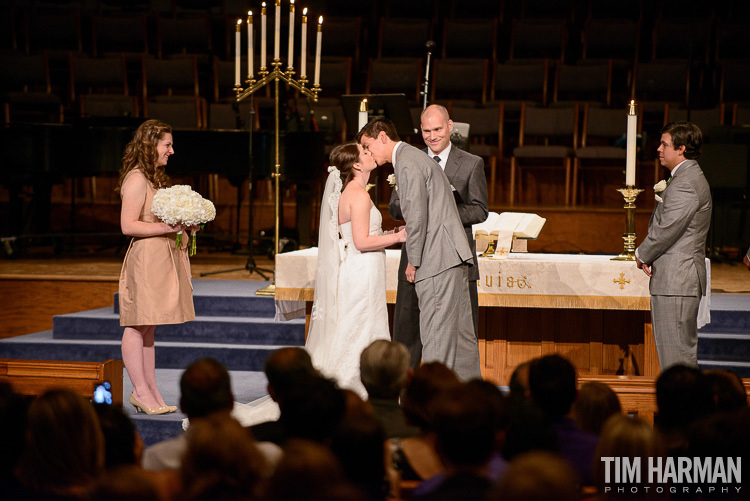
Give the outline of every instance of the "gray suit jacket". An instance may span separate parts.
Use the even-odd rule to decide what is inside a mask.
[[[394,171],[399,193],[401,210],[408,234],[405,247],[411,264],[417,267],[416,282],[434,276],[446,270],[471,260],[473,256],[466,237],[453,196],[448,179],[438,164],[423,152],[405,143],[401,143],[396,152]]]
[[[712,207],[710,188],[696,160],[688,160],[681,165],[664,191],[660,195],[663,201],[657,203],[649,223],[648,234],[637,250],[640,261],[651,265],[650,291],[652,295],[685,296],[706,295],[706,279],[705,254],[706,239],[710,224]]]
[[[450,183],[456,190],[454,194],[458,212],[467,237],[473,256],[473,265],[469,271],[469,281],[479,280],[479,272],[475,241],[473,237],[472,225],[483,222],[488,218],[488,195],[484,165],[482,158],[462,150],[453,145],[446,163],[444,172]],[[401,208],[400,199],[398,190],[392,190],[389,206],[389,213],[394,220],[404,220]],[[399,280],[405,272],[406,261],[402,259],[401,265],[403,269],[399,268]],[[429,155],[428,151],[424,150]]]

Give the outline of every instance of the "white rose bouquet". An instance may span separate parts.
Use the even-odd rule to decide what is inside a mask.
[[[214,220],[216,213],[213,203],[192,190],[189,185],[176,185],[171,187],[158,189],[154,196],[151,209],[153,214],[162,221],[170,225],[181,224],[185,226],[198,226],[203,227],[205,223]],[[189,255],[193,256],[197,252],[196,237],[196,231],[192,231],[192,240],[190,247]],[[182,241],[182,230],[177,235],[176,246],[180,248]]]

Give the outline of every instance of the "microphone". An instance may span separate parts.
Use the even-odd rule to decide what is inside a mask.
[[[425,47],[427,50],[427,52],[431,53],[435,50],[436,46],[435,42],[431,40],[426,42]]]

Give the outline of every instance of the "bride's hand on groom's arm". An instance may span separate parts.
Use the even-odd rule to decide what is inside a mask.
[[[401,243],[406,242],[407,238],[407,233],[404,225],[393,230],[394,231],[394,235],[396,238],[396,243]]]

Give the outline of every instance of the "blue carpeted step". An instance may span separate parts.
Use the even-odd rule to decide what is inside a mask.
[[[266,286],[270,283],[268,282],[225,280],[194,279],[193,284],[193,298],[196,316],[248,316],[273,318],[275,314],[275,305],[273,297],[255,295],[257,290]],[[114,294],[114,313],[119,315],[118,293]]]
[[[723,333],[750,334],[750,296],[742,295],[718,294],[711,295],[711,322],[700,329],[699,332],[704,333]]]
[[[750,361],[750,334],[720,333],[706,333],[701,331],[699,334],[698,347],[698,357],[703,360],[710,361]]]
[[[155,333],[157,341],[173,341],[219,343],[243,343],[269,345],[273,344],[296,345],[304,345],[304,318],[283,322],[274,322],[272,318],[228,316],[199,316],[196,320],[182,324],[157,326]],[[119,317],[110,307],[64,315],[53,316],[53,330],[55,339],[88,340],[120,340],[123,328],[119,324]]]
[[[743,378],[750,378],[750,362],[735,362],[721,361],[701,360],[700,357],[698,361],[700,369],[705,371],[710,370],[730,370],[734,372],[739,376]]]
[[[100,361],[111,359],[121,359],[120,340],[66,340],[54,339],[51,330],[38,333],[0,340],[0,357],[25,359],[48,360]],[[184,369],[193,361],[203,357],[212,357],[224,364],[229,370],[261,371],[268,355],[275,350],[285,345],[263,345],[204,343],[166,342],[156,340],[156,364],[158,368]]]

